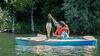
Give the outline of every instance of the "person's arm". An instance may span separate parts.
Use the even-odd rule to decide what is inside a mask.
[[[68,35],[70,35],[70,31],[68,26],[67,25],[68,29]]]
[[[68,25],[66,23],[66,25],[68,32],[67,31],[68,35],[70,35],[70,31]]]
[[[54,22],[54,26],[57,27],[59,26],[58,22]]]
[[[58,27],[58,22],[54,19],[50,13],[49,12],[48,17],[53,21],[54,25],[54,26]]]
[[[53,20],[52,21],[56,23],[57,21],[53,18],[51,14],[49,12],[48,17],[51,17],[49,18]]]
[[[70,31],[68,27],[68,35],[70,35]]]

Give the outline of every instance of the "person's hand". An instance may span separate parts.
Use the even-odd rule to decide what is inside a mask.
[[[58,36],[53,33],[53,36],[56,37]]]
[[[51,16],[50,12],[48,15],[49,16]]]
[[[50,20],[51,18],[51,16],[49,12],[48,17]]]
[[[48,17],[52,18],[51,14],[49,12]]]

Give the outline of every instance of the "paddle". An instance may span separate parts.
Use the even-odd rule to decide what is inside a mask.
[[[48,21],[46,25],[47,33],[47,37],[50,37],[51,27],[52,29],[52,24],[49,22]]]
[[[41,41],[46,40],[46,37],[36,37],[32,38],[32,41]]]
[[[48,38],[46,38],[46,35],[41,34],[37,34],[37,36],[33,38],[32,37],[32,41],[42,41]]]
[[[95,37],[93,36],[83,36],[82,38],[90,40],[95,39]]]
[[[42,34],[37,34],[37,37],[46,37],[46,35]]]
[[[47,36],[50,37],[50,34],[52,26],[51,21],[49,22],[47,22],[46,26],[47,32]],[[49,12],[48,16],[50,20],[51,19],[53,22],[57,23],[57,21],[53,18],[51,14]]]
[[[47,32],[47,36],[50,37],[51,28],[52,28],[51,20],[55,23],[57,23],[57,21],[53,18],[51,14],[49,12],[48,16],[50,20],[51,18],[50,23],[49,21],[46,25]]]

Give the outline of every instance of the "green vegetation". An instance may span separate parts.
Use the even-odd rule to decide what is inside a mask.
[[[47,21],[48,21],[48,16],[47,18],[48,13],[51,13],[56,20],[58,21],[62,20],[66,22],[68,24],[71,31],[71,33],[78,34],[100,34],[100,30],[99,32],[100,26],[100,10],[99,6],[100,4],[100,0],[2,0],[0,3],[0,8],[1,6],[0,13],[0,30],[7,29],[11,29],[12,21],[13,21],[12,19],[16,20],[15,21],[15,28],[16,32],[31,32],[31,18],[32,6],[33,8],[33,15],[35,26],[35,30],[38,30],[42,32],[46,32],[45,26]]]
[[[62,9],[65,10],[65,14],[64,14],[66,21],[69,25],[71,30],[72,30],[73,33],[79,33],[84,34],[84,33],[88,34],[86,33],[91,34],[100,34],[100,30],[99,32],[100,26],[100,10],[99,6],[100,4],[100,0],[64,0],[63,7]]]
[[[0,7],[0,30],[3,30],[7,28],[10,28],[11,18],[13,18],[9,15],[8,11],[4,10],[3,11]],[[8,27],[8,25],[9,25],[9,26]]]

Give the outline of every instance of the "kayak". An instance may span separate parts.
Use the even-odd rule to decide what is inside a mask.
[[[21,45],[44,45],[57,46],[96,46],[97,44],[97,39],[89,39],[88,41],[88,39],[74,38],[58,39],[46,39],[39,41],[34,40],[33,41],[34,37],[16,37],[15,41],[16,39],[16,44]]]

